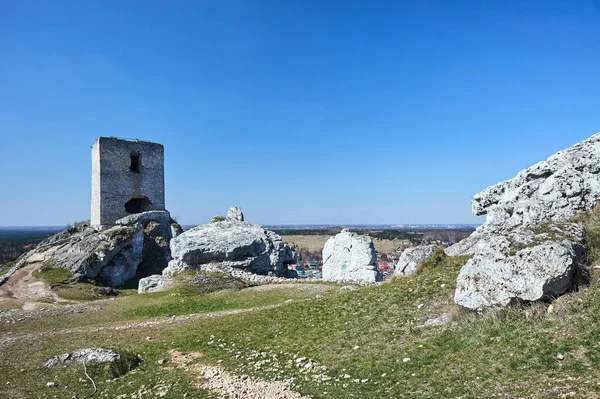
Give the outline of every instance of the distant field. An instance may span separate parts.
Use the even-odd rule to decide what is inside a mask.
[[[455,243],[469,236],[473,232],[464,230],[439,230],[417,231],[407,231],[391,230],[352,230],[359,234],[368,234],[373,240],[376,251],[381,254],[394,254],[397,248],[404,249],[416,245],[435,243],[442,245],[447,245]],[[308,229],[304,230],[276,230],[285,242],[291,245],[296,245],[300,248],[312,252],[321,253],[325,244],[328,239],[338,233],[341,229],[317,229],[311,230]]]
[[[301,248],[304,248],[312,252],[321,252],[323,248],[325,243],[331,236],[311,235],[285,235],[281,237],[287,244],[292,245],[296,245]]]
[[[316,235],[285,235],[281,238],[290,245],[296,245],[301,248],[304,248],[312,252],[322,252],[325,242],[332,236]],[[375,238],[374,240],[375,249],[380,253],[393,253],[395,249],[394,242],[391,240]],[[400,243],[401,241],[397,239],[396,244]]]

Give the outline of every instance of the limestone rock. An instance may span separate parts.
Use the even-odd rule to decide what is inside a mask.
[[[582,212],[592,209],[600,199],[600,132],[590,138],[552,156],[545,161],[539,163],[521,172],[514,178],[491,187],[476,195],[473,200],[473,212],[477,215],[488,215],[485,229],[504,230],[517,226],[534,226],[551,221],[558,222],[565,221]]]
[[[330,238],[325,244],[323,251],[323,280],[332,281],[343,281],[376,282],[381,281],[382,277],[378,269],[376,253],[373,243],[370,237],[366,236],[362,236],[345,229],[335,236]]]
[[[424,324],[418,327],[422,328],[425,327],[433,327],[442,326],[447,324],[451,322],[452,318],[452,315],[448,313],[444,313],[438,317],[426,320]]]
[[[244,221],[244,217],[241,207],[231,206],[228,211],[227,215],[227,219],[240,221]]]
[[[172,238],[176,237],[184,232],[184,231],[181,225],[177,222],[173,220],[172,220],[170,224],[171,228],[171,238]]]
[[[575,224],[566,224],[558,225],[554,224],[544,228],[548,232],[542,232],[538,229],[528,230],[517,230],[504,235],[489,235],[485,241],[480,241],[478,250],[461,270],[458,277],[454,300],[458,304],[469,309],[478,310],[491,307],[501,307],[512,304],[549,299],[567,292],[576,285],[581,277],[580,272],[585,260],[585,254],[582,244],[584,232],[582,226]]]
[[[187,231],[172,240],[170,244],[173,260],[169,263],[169,267],[163,271],[163,275],[173,275],[188,269],[198,269],[205,265],[216,265],[222,272],[231,269],[240,269],[262,275],[286,276],[288,272],[288,265],[297,262],[297,254],[276,234],[258,225],[252,224],[235,219],[226,218],[225,220],[198,226]]]
[[[29,252],[17,266],[21,267],[27,263],[28,259],[38,259],[48,268],[64,268],[73,273],[75,279],[80,280],[89,279],[111,287],[120,286],[130,279],[160,273],[166,268],[171,257],[169,244],[172,234],[172,219],[167,211],[152,211],[133,215],[116,221],[115,225],[107,228],[93,227],[87,222],[71,226],[41,242],[35,249]]]
[[[110,350],[99,348],[85,348],[87,349],[82,349],[56,356],[48,360],[44,365],[46,367],[53,367],[58,365],[62,365],[68,362],[87,363],[85,364],[97,363],[114,362],[120,360],[120,354]]]
[[[435,245],[427,245],[425,246],[419,246],[406,249],[401,255],[398,261],[394,272],[394,276],[407,276],[413,274],[420,263],[431,257],[436,247]]]
[[[592,209],[600,199],[600,132],[588,139],[553,155],[546,160],[520,172],[513,179],[507,180],[487,188],[474,196],[472,206],[475,215],[487,215],[485,223],[469,238],[448,248],[446,253],[451,256],[477,253],[478,240],[485,239],[487,233],[502,233],[516,229],[525,229],[549,222],[564,222],[581,213]]]
[[[143,226],[124,226],[118,225],[99,232],[93,228],[86,229],[73,235],[67,243],[57,248],[50,256],[46,263],[53,268],[63,268],[71,271],[76,279],[98,279],[110,286],[118,286],[135,276],[138,264],[141,263],[144,238]]]
[[[148,292],[156,292],[164,290],[169,285],[169,281],[161,275],[154,275],[140,279],[138,286],[138,293],[140,294]]]
[[[475,195],[473,202],[473,212],[477,215],[487,215],[485,223],[470,237],[446,249],[448,256],[465,255],[473,256],[462,269],[458,277],[455,302],[470,309],[503,306],[513,303],[543,300],[563,294],[576,286],[585,272],[584,234],[582,226],[567,222],[575,216],[594,208],[600,199],[600,132],[590,138],[552,156],[546,160],[518,173],[515,178],[496,184]]]

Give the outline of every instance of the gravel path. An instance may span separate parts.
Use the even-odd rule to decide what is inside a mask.
[[[310,399],[301,395],[293,390],[292,382],[283,380],[275,381],[269,381],[244,375],[235,374],[221,367],[204,365],[195,363],[195,361],[203,356],[197,352],[183,353],[172,349],[169,353],[171,357],[171,361],[179,368],[196,376],[199,387],[209,390],[215,394],[220,398],[226,399],[233,398],[256,399]]]
[[[292,389],[292,385],[290,381],[269,381],[255,378],[251,378],[245,375],[239,375],[233,374],[220,367],[210,366],[198,366],[197,369],[202,379],[200,386],[217,394],[221,398],[271,399],[307,399],[307,397],[299,394]]]

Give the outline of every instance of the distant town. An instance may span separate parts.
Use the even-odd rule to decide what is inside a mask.
[[[274,230],[329,230],[337,227],[360,230],[441,230],[455,230],[474,231],[480,224],[367,224],[345,225],[346,224],[331,225],[289,224],[291,225],[265,225],[265,227]]]

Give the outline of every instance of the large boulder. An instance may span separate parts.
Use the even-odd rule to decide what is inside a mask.
[[[169,281],[160,274],[156,275],[153,275],[140,279],[138,285],[138,294],[156,292],[161,291],[168,287]]]
[[[174,222],[166,211],[153,211],[128,216],[117,221],[114,226],[98,229],[85,222],[70,227],[52,236],[38,245],[27,257],[40,255],[45,268],[63,268],[69,270],[77,280],[93,280],[104,285],[115,287],[124,285],[127,281],[137,277],[142,277],[161,272],[166,268],[171,257],[169,244],[172,234],[172,226]]]
[[[335,236],[330,238],[325,244],[323,251],[323,280],[329,281],[374,282],[382,281],[382,276],[378,269],[376,252],[372,241],[369,236],[362,236],[345,229]]]
[[[595,207],[600,199],[600,132],[590,138],[552,156],[546,160],[518,173],[516,177],[490,187],[475,196],[473,200],[473,212],[477,215],[487,215],[485,223],[466,239],[446,249],[449,256],[472,255],[472,259],[463,267],[458,278],[455,296],[455,302],[463,306],[474,309],[507,305],[511,303],[541,300],[560,295],[575,287],[584,271],[583,227],[568,223],[572,218]]]
[[[169,267],[163,271],[163,275],[170,276],[189,269],[201,269],[205,265],[210,265],[226,272],[232,269],[239,269],[262,275],[288,276],[288,265],[296,263],[297,255],[288,245],[284,243],[280,236],[259,225],[248,223],[240,220],[241,208],[235,215],[190,229],[172,240],[170,244],[173,259],[169,263]]]
[[[459,305],[474,310],[549,299],[568,292],[582,279],[581,271],[585,261],[585,252],[582,244],[584,232],[579,224],[553,224],[531,230],[516,230],[505,235],[489,235],[485,246],[480,242],[481,247],[459,272],[454,300]]]
[[[121,355],[118,353],[111,350],[100,348],[87,348],[73,351],[73,352],[61,354],[50,359],[43,365],[46,367],[50,367],[61,366],[69,362],[90,364],[95,363],[115,362],[121,360]]]
[[[436,245],[426,245],[424,246],[420,246],[409,248],[403,251],[399,258],[394,271],[394,276],[407,276],[413,274],[416,270],[418,265],[432,256],[435,249],[436,249]]]

